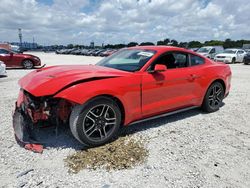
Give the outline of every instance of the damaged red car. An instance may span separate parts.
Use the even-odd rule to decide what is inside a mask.
[[[171,114],[199,107],[206,112],[216,112],[222,105],[223,99],[229,94],[231,78],[231,71],[229,66],[223,63],[215,62],[196,53],[182,48],[162,46],[144,46],[124,49],[117,52],[111,56],[103,59],[95,65],[81,65],[53,66],[35,70],[22,78],[19,82],[21,88],[19,94],[13,119],[15,134],[18,141],[24,144],[37,143],[32,133],[33,129],[40,126],[55,125],[59,127],[64,123],[69,125],[73,136],[80,142],[85,145],[92,146],[96,146],[104,144],[112,140],[119,132],[120,127]]]
[[[41,66],[41,61],[39,57],[33,55],[27,54],[22,54],[16,53],[12,51],[6,49],[0,48],[0,61],[3,61],[6,65],[6,67],[20,68],[31,69],[35,67],[36,66]]]

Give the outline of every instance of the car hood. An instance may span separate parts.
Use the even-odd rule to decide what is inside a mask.
[[[228,56],[232,57],[236,54],[225,53],[221,53],[216,55],[217,56]]]
[[[208,53],[196,52],[199,54],[204,56],[208,55]]]
[[[16,57],[29,58],[38,58],[38,57],[30,54],[26,54],[16,53],[14,54]]]
[[[25,76],[19,80],[19,84],[21,88],[28,92],[37,97],[42,96],[54,95],[56,93],[68,87],[79,83],[96,80],[116,77],[127,76],[133,73],[127,72],[105,67],[93,65],[67,65],[63,66],[53,66],[40,69],[33,71]]]

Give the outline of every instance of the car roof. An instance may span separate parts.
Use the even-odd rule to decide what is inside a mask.
[[[126,49],[138,49],[147,50],[151,50],[159,52],[172,51],[182,51],[186,52],[193,53],[193,51],[183,48],[171,46],[165,46],[161,45],[163,46],[140,46],[130,47]]]
[[[241,50],[243,49],[235,48],[228,48],[226,49],[224,50]]]

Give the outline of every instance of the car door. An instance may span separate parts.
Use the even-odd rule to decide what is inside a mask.
[[[10,67],[11,65],[11,56],[8,50],[4,49],[0,49],[0,61],[2,61],[7,65],[5,66]]]
[[[171,52],[162,56],[154,62],[152,64],[148,71],[143,73],[142,80],[142,113],[143,117],[145,117],[165,112],[170,111],[184,107],[193,106],[195,97],[194,94],[195,86],[194,82],[195,78],[193,77],[192,72],[190,67],[188,67],[189,63],[189,58],[188,54],[180,52]],[[163,72],[151,72],[155,64],[163,64],[167,65],[167,70]],[[175,58],[174,63],[168,60],[170,56],[166,58],[171,53]],[[179,56],[179,61],[175,61],[177,56]]]
[[[210,54],[210,58],[213,59],[214,59],[215,55],[216,55],[216,51],[215,48],[212,48],[209,53]]]
[[[237,58],[238,56],[237,62],[243,62],[244,57],[245,53],[243,50],[238,50],[237,53]]]

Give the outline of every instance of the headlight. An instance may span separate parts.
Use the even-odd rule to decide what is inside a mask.
[[[41,60],[37,57],[32,57],[36,60],[39,61]]]

